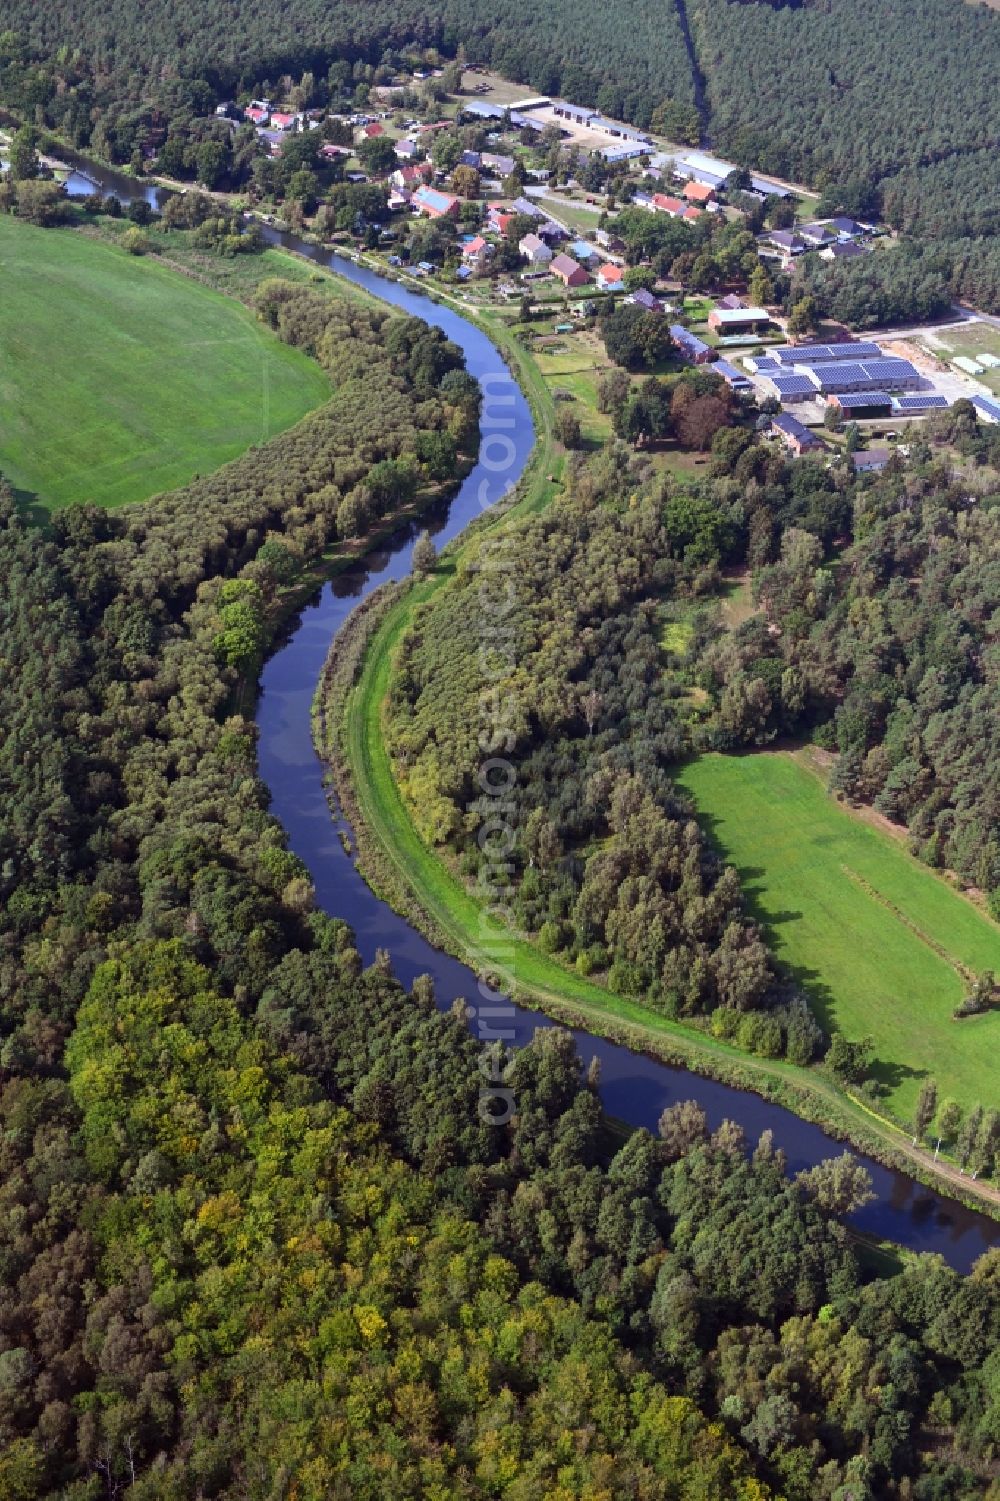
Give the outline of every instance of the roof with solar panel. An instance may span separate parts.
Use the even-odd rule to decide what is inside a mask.
[[[836,402],[845,410],[863,408],[876,405],[882,405],[889,407],[891,400],[889,392],[881,390],[871,390],[856,392],[844,392],[836,395]]]
[[[816,394],[816,389],[813,383],[807,376],[791,373],[770,375],[768,379],[774,387],[778,395],[783,397],[796,395],[811,396]]]
[[[771,349],[768,354],[784,366],[841,360],[859,360],[879,357],[882,352],[879,346],[872,341],[857,341],[826,344],[806,344],[795,346],[780,346]]]
[[[948,398],[944,395],[933,393],[919,393],[910,395],[903,395],[894,399],[897,410],[902,413],[919,411],[931,409],[943,409],[949,406]]]

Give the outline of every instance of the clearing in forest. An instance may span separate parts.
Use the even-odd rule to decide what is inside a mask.
[[[909,854],[902,842],[837,803],[800,753],[765,752],[740,755],[707,754],[687,765],[677,777],[724,856],[738,870],[753,911],[765,927],[776,956],[805,985],[821,1024],[854,1040],[870,1034],[876,1041],[876,1076],[889,1087],[888,1103],[902,1118],[911,1116],[922,1077],[936,1078],[940,1096],[954,1096],[963,1106],[999,1104],[996,1061],[1000,1047],[1000,1011],[956,1021],[951,1016],[968,986],[964,974],[1000,969],[1000,929],[965,897]]]

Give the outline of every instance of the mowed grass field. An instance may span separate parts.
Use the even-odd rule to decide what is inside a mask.
[[[110,506],[137,501],[205,474],[297,421],[329,395],[329,382],[314,361],[282,343],[240,304],[146,258],[137,258],[71,230],[37,229],[5,215],[0,216],[0,469],[15,487],[52,509],[87,500]]]
[[[707,754],[687,765],[678,776],[719,848],[736,868],[755,913],[766,927],[776,955],[807,986],[821,1023],[855,1040],[869,1034],[875,1039],[878,1075],[890,1088],[889,1104],[901,1117],[910,1117],[923,1076],[936,1078],[940,1096],[953,1096],[966,1106],[1000,1104],[996,1059],[1000,1050],[1000,1012],[954,1021],[951,1013],[966,989],[961,970],[1000,970],[1000,929],[945,881],[911,857],[899,841],[842,807],[828,794],[820,777],[794,754],[775,752],[734,756]]]

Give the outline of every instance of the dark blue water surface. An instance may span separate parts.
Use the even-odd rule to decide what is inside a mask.
[[[272,793],[272,811],[287,830],[290,846],[309,868],[321,908],[351,924],[366,964],[380,948],[390,952],[396,976],[407,986],[421,973],[433,976],[438,1005],[446,1010],[456,997],[477,998],[477,978],[469,968],[436,948],[370,891],[341,843],[324,787],[324,771],[312,745],[310,704],[333,637],[356,604],[382,583],[406,577],[417,529],[411,526],[323,588],[263,670],[257,715],[260,774]],[[450,502],[422,520],[440,548],[500,497],[522,472],[535,442],[530,409],[494,345],[481,330],[457,313],[340,256],[286,234],[265,228],[267,239],[308,256],[396,307],[434,324],[463,349],[469,372],[486,385],[485,444],[478,463]],[[797,1171],[843,1151],[843,1146],[817,1127],[763,1098],[663,1064],[580,1030],[573,1033],[583,1059],[600,1058],[600,1095],[607,1112],[633,1125],[655,1130],[660,1113],[672,1102],[694,1098],[700,1102],[714,1128],[726,1117],[739,1123],[752,1143],[766,1129],[787,1155],[790,1170]],[[989,1248],[1000,1245],[1000,1224],[862,1155],[877,1198],[851,1219],[858,1229],[914,1250],[939,1252],[954,1267],[965,1272]],[[73,195],[99,190],[157,202],[153,186],[86,164],[86,178],[75,172],[68,186]],[[553,1025],[543,1014],[514,1005],[510,1026],[516,1042],[528,1041],[536,1028]],[[503,435],[496,443],[489,440],[494,429]]]

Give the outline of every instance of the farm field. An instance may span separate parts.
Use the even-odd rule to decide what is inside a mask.
[[[1000,1043],[1000,1013],[954,1021],[951,1013],[966,989],[961,970],[1000,970],[1000,930],[946,882],[912,858],[896,839],[838,805],[799,753],[765,752],[738,756],[706,754],[686,766],[675,780],[692,796],[702,820],[726,858],[736,867],[755,914],[765,926],[775,954],[805,984],[822,1025],[855,1040],[869,1034],[876,1040],[876,1076],[888,1086],[890,1107],[901,1117],[910,1117],[922,1077],[935,1077],[941,1096],[953,1096],[965,1105],[999,1103],[995,1061]]]
[[[0,215],[0,265],[4,284],[0,306],[0,468],[16,489],[52,510],[86,499],[111,507],[137,501],[211,471],[296,422],[327,397],[330,387],[320,368],[300,352],[282,343],[238,303],[146,258],[137,258],[71,230],[39,229]]]

